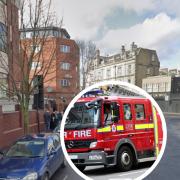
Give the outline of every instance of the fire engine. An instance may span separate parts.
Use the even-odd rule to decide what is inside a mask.
[[[95,96],[93,97],[81,97],[74,105],[71,109],[65,123],[65,130],[64,132],[66,149],[73,163],[82,171],[88,166],[94,165],[115,166],[121,171],[128,171],[135,165],[141,162],[152,161],[156,160],[162,145],[163,135],[161,120],[159,115],[149,99],[142,97],[132,97],[110,96]]]

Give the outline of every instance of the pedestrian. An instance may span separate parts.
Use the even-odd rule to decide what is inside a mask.
[[[54,109],[53,112],[51,114],[51,118],[50,129],[53,130],[54,130],[54,129],[56,126],[56,114]]]
[[[47,107],[44,113],[44,118],[45,126],[45,130],[46,132],[50,130],[50,126],[51,118],[50,112],[48,108]]]

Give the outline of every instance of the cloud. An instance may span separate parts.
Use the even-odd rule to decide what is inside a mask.
[[[157,50],[159,56],[161,61],[167,61],[173,57],[169,55],[174,53],[173,59],[175,59],[178,50],[180,46],[180,5],[179,0],[109,0],[53,0],[53,7],[59,17],[64,17],[64,26],[69,32],[73,39],[82,39],[96,41],[100,49],[107,54],[116,53],[120,50],[122,44],[129,46],[132,41],[136,42],[139,46],[153,49]],[[133,14],[137,14],[137,16],[141,17],[141,23],[140,21],[136,24],[128,28],[121,28],[121,24],[120,21],[117,16],[113,21],[118,21],[119,27],[117,25],[115,30],[110,28],[114,28],[109,26],[106,21],[107,17],[112,17],[113,13],[118,10],[122,10],[126,13]]]
[[[109,51],[112,52],[113,50],[116,51],[120,50],[120,46],[123,44],[128,45],[133,41],[137,43],[139,46],[149,48],[155,49],[162,54],[159,55],[163,56],[167,55],[168,49],[171,48],[175,48],[180,40],[180,21],[177,19],[173,19],[166,14],[164,13],[160,13],[153,18],[149,18],[145,19],[142,23],[138,24],[135,25],[127,29],[121,29],[121,28],[114,30],[109,30],[103,38],[99,41],[97,43],[99,46],[101,50],[102,48],[105,52]]]
[[[154,6],[156,7],[156,11],[163,11],[169,14],[174,15],[180,17],[180,1],[178,0],[157,0],[155,1],[154,2]]]
[[[92,1],[84,0],[54,0],[53,2],[53,6],[59,17],[64,16],[64,24],[67,29],[73,33],[71,33],[73,37],[74,38],[95,39],[99,30],[104,26],[104,21],[105,17],[112,13],[117,8],[122,8],[127,11],[131,11],[140,12],[150,9],[153,9],[153,3],[149,0],[138,0],[134,1],[130,0],[90,0]]]

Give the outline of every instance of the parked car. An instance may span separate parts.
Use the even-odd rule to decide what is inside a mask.
[[[61,148],[59,135],[55,133],[45,133],[47,134],[28,135],[16,141],[3,156],[0,160],[0,179],[10,179],[33,180],[49,180],[54,173],[55,173],[57,169],[61,167],[65,167],[65,159]]]

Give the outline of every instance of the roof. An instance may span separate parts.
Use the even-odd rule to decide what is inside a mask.
[[[61,31],[66,37],[70,39],[71,38],[69,34],[66,29],[54,26],[49,26],[47,27],[37,27],[36,29],[34,28],[28,28],[20,29],[20,32],[25,32],[40,31],[44,31],[42,30],[46,31],[51,30],[57,31]]]
[[[99,99],[104,100],[110,101],[109,100],[111,101],[120,100],[124,99],[122,100],[131,100],[129,99],[133,100],[131,99],[136,100],[134,99],[139,100],[143,100],[141,99],[147,100],[147,98],[143,97],[128,96],[98,96],[96,97],[89,97],[81,98],[76,102],[87,102],[97,100],[101,100]]]

